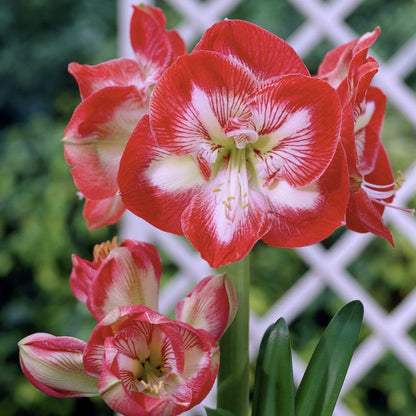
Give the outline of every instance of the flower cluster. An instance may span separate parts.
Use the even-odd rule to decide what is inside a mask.
[[[380,139],[386,98],[379,89],[370,85],[378,67],[377,61],[368,56],[368,49],[378,36],[379,28],[329,52],[319,68],[317,76],[312,76],[298,55],[284,40],[248,22],[236,20],[224,20],[208,29],[191,53],[187,54],[178,35],[165,30],[165,21],[161,10],[148,6],[135,7],[131,24],[131,41],[137,60],[121,59],[92,67],[71,63],[70,70],[78,82],[83,100],[70,121],[63,140],[67,162],[73,165],[72,174],[81,194],[87,199],[84,214],[91,228],[117,221],[125,208],[162,230],[185,236],[211,266],[216,267],[239,260],[248,254],[258,239],[278,248],[304,246],[323,240],[342,224],[358,232],[373,232],[392,242],[391,233],[383,223],[382,216],[385,206],[389,206],[402,179],[394,181],[388,158]]]
[[[78,83],[81,99],[63,135],[64,152],[80,196],[85,198],[84,216],[90,229],[117,222],[126,209],[164,231],[184,235],[213,269],[243,259],[260,239],[274,247],[298,247],[318,243],[343,224],[353,231],[374,233],[393,243],[392,235],[382,220],[383,210],[390,205],[404,178],[394,179],[381,136],[386,99],[382,91],[371,85],[379,64],[367,52],[380,33],[379,28],[329,52],[313,77],[293,48],[277,36],[248,22],[228,19],[210,26],[190,54],[176,31],[166,30],[166,18],[159,8],[143,5],[134,7],[129,34],[135,59],[121,58],[93,66],[70,63],[69,70]],[[21,367],[34,386],[55,397],[101,396],[110,407],[126,416],[155,415],[177,415],[201,402],[213,385],[219,369],[218,340],[235,317],[238,299],[233,285],[223,273],[206,277],[176,307],[175,321],[158,312],[159,285],[162,268],[157,250],[149,244],[126,239],[119,246],[116,240],[95,246],[92,262],[74,255],[70,284],[74,296],[87,307],[98,322],[88,341],[39,333],[28,336],[19,342]]]
[[[126,416],[153,415],[169,416],[181,413],[199,403],[210,391],[217,375],[219,364],[219,348],[216,341],[220,338],[235,316],[238,301],[234,287],[225,275],[218,274],[206,277],[183,299],[176,304],[176,321],[157,312],[161,263],[156,249],[150,244],[127,240],[119,245],[115,240],[95,246],[93,262],[73,256],[73,269],[70,279],[72,291],[81,302],[85,303],[98,322],[87,343],[73,337],[36,333],[26,337],[19,342],[21,368],[33,386],[54,397],[75,397],[100,395],[111,408]]]

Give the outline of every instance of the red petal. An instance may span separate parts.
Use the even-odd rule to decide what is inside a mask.
[[[119,195],[101,200],[86,200],[84,205],[83,214],[84,217],[87,221],[88,229],[91,230],[99,228],[107,225],[117,223],[125,211],[125,207]]]
[[[131,20],[130,31],[130,38],[133,50],[141,71],[146,79],[150,77],[152,81],[157,81],[162,73],[172,61],[172,51],[170,43],[165,30],[165,20],[162,11],[149,6],[134,6]]]
[[[200,191],[205,184],[205,180],[202,176],[196,164],[191,157],[180,157],[161,150],[156,143],[155,139],[150,130],[148,118],[146,115],[136,127],[127,145],[120,163],[120,168],[118,178],[122,200],[130,211],[162,230],[178,234],[182,234],[180,219],[183,211],[189,204],[193,196]]]
[[[215,340],[219,339],[230,324],[234,318],[238,307],[238,298],[234,287],[225,274],[209,276],[200,281],[196,287],[183,299],[178,302],[176,306],[176,319],[186,323],[194,328],[203,329],[209,333]]]
[[[68,68],[69,72],[77,81],[80,91],[83,100],[95,92],[106,87],[113,86],[127,86],[134,85],[141,90],[144,86],[144,78],[136,61],[131,59],[121,58],[93,66],[85,65],[81,65],[77,63],[71,63]]]
[[[262,81],[276,76],[288,74],[298,74],[309,75],[307,68],[292,47],[282,39],[267,31],[249,22],[238,20],[226,20],[215,24],[206,31],[200,41],[195,47],[194,51],[207,50],[219,52],[250,70],[258,81]]]
[[[72,337],[56,337],[49,334],[41,333],[35,333],[21,340],[18,344],[20,352],[20,362],[22,370],[30,382],[37,388],[45,393],[55,397],[65,398],[66,397],[83,397],[94,396],[98,394],[97,387],[97,379],[84,373],[82,362],[82,354],[86,344],[82,341]]]
[[[337,147],[340,130],[341,114],[339,100],[335,90],[325,82],[315,78],[306,77],[299,75],[288,75],[263,84],[251,97],[250,106],[253,116],[253,121],[261,138],[252,147],[258,151],[263,163],[258,163],[259,176],[269,182],[279,179],[285,179],[291,187],[303,187],[315,181],[328,166]]]
[[[182,228],[185,235],[194,247],[209,264],[213,268],[240,260],[247,255],[254,245],[268,229],[267,208],[262,196],[250,189],[245,196],[247,202],[243,204],[239,194],[243,190],[238,190],[236,195],[227,195],[227,188],[222,192],[217,192],[218,186],[227,183],[227,161],[225,161],[222,169],[216,176],[215,181],[210,183],[203,191],[194,197],[182,215]],[[238,181],[236,171],[234,181]],[[243,181],[248,179],[242,177]]]
[[[246,118],[249,112],[245,101],[249,94],[254,92],[256,84],[252,76],[239,65],[217,53],[202,51],[179,58],[165,73],[153,91],[150,108],[150,119],[151,127],[161,147],[177,154],[186,155],[192,154],[196,159],[202,147],[206,153],[204,157],[210,164],[216,161],[209,159],[219,145],[233,144],[233,139],[226,137],[223,130],[230,118]]]
[[[306,246],[320,241],[326,238],[338,227],[345,223],[345,212],[348,200],[348,189],[349,183],[348,172],[344,153],[340,145],[331,163],[327,170],[317,182],[305,188],[290,189],[289,185],[280,183],[268,192],[271,206],[271,230],[262,238],[264,242],[272,246],[281,247],[293,247]]]
[[[140,118],[147,110],[147,103],[143,102],[135,87],[107,87],[90,96],[77,107],[64,133],[64,150],[67,163],[74,166],[71,170],[76,186],[87,199],[103,199],[115,196],[118,190],[116,178],[120,159],[126,143],[134,127]]]
[[[115,307],[133,304],[141,304],[157,311],[158,307],[159,284],[161,272],[161,265],[159,256],[155,247],[146,243],[131,241],[128,246],[122,246],[111,249],[110,253],[106,258],[97,272],[95,279],[91,282],[87,304],[94,317],[98,320],[102,318]]]

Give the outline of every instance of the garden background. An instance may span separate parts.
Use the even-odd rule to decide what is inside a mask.
[[[85,258],[91,258],[93,244],[112,238],[118,231],[116,225],[89,232],[82,217],[82,201],[78,200],[69,170],[65,162],[60,141],[66,124],[80,99],[76,83],[67,72],[67,64],[73,61],[91,65],[117,57],[117,2],[113,0],[63,0],[46,2],[41,0],[17,0],[0,2],[0,285],[0,407],[2,416],[67,416],[88,413],[92,416],[113,414],[100,399],[53,399],[33,388],[19,370],[17,341],[34,332],[47,332],[57,335],[71,335],[86,340],[95,323],[86,308],[75,300],[70,292],[68,280],[71,269],[71,254],[76,253]],[[380,238],[371,239],[360,254],[345,267],[387,314],[408,298],[416,286],[416,249],[414,243],[393,227],[396,248]],[[387,349],[371,369],[345,394],[344,403],[356,416],[407,416],[416,414],[416,375],[401,359]],[[359,35],[381,26],[382,33],[372,50],[382,61],[388,61],[404,45],[415,36],[416,4],[415,0],[362,0],[345,18],[345,23]],[[298,250],[276,249],[257,243],[251,258],[252,276],[251,307],[260,318],[312,269]],[[331,289],[325,287],[290,323],[292,343],[298,357],[307,360],[329,319],[346,302]],[[288,0],[247,0],[236,6],[227,16],[251,21],[286,39],[305,22],[305,16]],[[390,103],[387,108],[383,137],[395,171],[408,169],[416,159],[416,128]],[[311,73],[315,73],[325,53],[335,45],[324,39],[304,58]],[[162,246],[163,286],[178,272],[179,267]],[[180,24],[182,19],[170,2],[155,1],[166,12],[169,28]],[[412,70],[403,76],[406,86],[416,92],[416,58]],[[319,247],[330,249],[347,233],[341,229]],[[416,316],[407,332],[409,341],[416,341]],[[360,342],[364,343],[373,330],[364,324]],[[408,205],[416,207],[414,196]]]

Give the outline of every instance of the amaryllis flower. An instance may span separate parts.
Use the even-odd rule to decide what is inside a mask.
[[[367,33],[357,39],[340,46],[329,52],[324,59],[318,70],[318,76],[326,80],[337,89],[341,101],[343,118],[341,136],[341,141],[345,150],[349,167],[350,183],[350,198],[346,213],[346,226],[357,232],[371,232],[385,238],[393,244],[392,234],[383,222],[382,215],[386,206],[391,206],[395,194],[404,180],[401,176],[394,182],[391,166],[386,152],[381,140],[381,134],[386,102],[386,98],[381,90],[370,85],[373,78],[378,70],[378,64],[374,58],[367,56],[369,47],[374,43],[380,33],[380,29],[376,28],[373,32]],[[403,209],[409,212],[414,211]]]
[[[143,305],[117,306],[99,322],[87,343],[70,337],[57,337],[47,334],[38,333],[25,338],[19,342],[21,367],[31,383],[42,391],[55,397],[71,397],[100,395],[110,407],[126,416],[177,415],[200,403],[211,389],[217,375],[219,364],[219,349],[217,342],[234,318],[238,307],[237,294],[229,279],[223,273],[204,278],[177,306],[176,320],[172,320]]]
[[[297,75],[279,75],[279,71],[267,70],[274,75],[265,81],[259,80],[264,74],[260,69],[263,62],[269,62],[267,55],[271,42],[256,45],[265,55],[263,61],[251,61],[251,53],[245,53],[241,60],[237,53],[240,48],[229,46],[230,56],[222,52],[199,50],[178,59],[164,74],[155,88],[151,100],[149,118],[143,117],[130,138],[120,163],[119,182],[121,196],[128,209],[162,230],[184,235],[209,263],[213,267],[236,261],[244,257],[259,239],[273,246],[290,247],[312,244],[325,238],[337,227],[343,224],[348,194],[347,170],[342,149],[338,149],[341,118],[339,100],[335,90],[326,82],[300,73],[302,66],[296,61],[293,70]],[[290,66],[283,66],[285,71],[290,72]]]
[[[159,284],[162,271],[162,267],[159,254],[154,246],[150,244],[129,239],[123,240],[119,246],[115,237],[111,242],[107,242],[94,246],[93,261],[83,259],[74,253],[72,257],[73,269],[70,276],[70,284],[72,292],[77,299],[86,304],[95,319],[100,320],[115,307],[132,304],[141,304],[158,311]]]
[[[98,387],[97,378],[89,375],[84,372],[82,361],[86,343],[73,337],[56,337],[52,335],[44,333],[37,333],[26,337],[18,343],[20,355],[20,362],[22,370],[30,382],[37,388],[43,392],[55,397],[72,397],[93,396],[98,395]]]
[[[171,65],[178,56],[185,53],[185,44],[176,31],[165,29],[166,21],[163,13],[159,8],[143,5],[134,7],[131,22],[130,37],[135,59],[122,58],[91,66],[75,63],[69,64],[69,71],[75,78],[79,85],[82,101],[75,111],[64,133],[63,141],[66,160],[72,167],[71,172],[80,195],[86,199],[83,213],[91,230],[117,221],[126,209],[118,194],[117,175],[120,158],[126,143],[133,129],[142,116],[148,112],[149,98],[153,87],[165,69]]]

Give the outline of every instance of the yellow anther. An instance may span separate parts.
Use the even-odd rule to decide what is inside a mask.
[[[233,196],[228,196],[227,198],[227,202],[228,201],[235,199],[235,197]]]
[[[99,244],[94,245],[93,254],[94,261],[98,261],[101,257],[101,259],[105,259],[109,254],[111,250],[112,249],[118,247],[117,236],[114,236],[112,240],[111,241],[107,240],[106,242]]]
[[[240,207],[245,208],[249,206],[249,204],[247,203],[244,204]]]
[[[403,176],[401,171],[398,171],[397,173],[397,177],[394,182],[395,183],[394,188],[396,190],[400,189],[405,181],[406,181],[406,178]]]
[[[151,393],[158,395],[160,392],[164,387],[164,381],[162,380],[159,381],[158,384],[149,384],[144,381],[145,380],[140,380],[140,382],[144,387],[147,390]]]
[[[227,201],[223,200],[225,201],[222,201],[222,205],[223,203],[227,208],[227,209],[231,210],[231,204]]]
[[[221,190],[221,188],[215,188],[211,191],[216,192],[222,191]]]
[[[245,197],[247,196],[247,192],[245,192],[242,194],[244,198]]]

